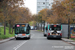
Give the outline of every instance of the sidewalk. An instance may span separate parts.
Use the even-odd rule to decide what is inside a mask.
[[[62,40],[74,45],[75,45],[75,41],[70,39],[62,38]]]
[[[7,39],[1,40],[0,39],[0,43],[1,43],[14,39],[14,37],[12,37]]]

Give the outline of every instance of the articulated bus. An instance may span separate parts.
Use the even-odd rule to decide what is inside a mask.
[[[48,24],[48,28],[47,35],[47,39],[52,38],[56,38],[61,39],[62,37],[62,25],[60,24]]]
[[[30,25],[25,23],[21,24],[16,24],[14,25],[15,33],[15,37],[16,39],[21,38],[26,38],[30,39]]]

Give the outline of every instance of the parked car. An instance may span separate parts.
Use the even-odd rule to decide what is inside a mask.
[[[34,26],[30,26],[32,31],[33,29],[34,31]]]
[[[37,26],[35,26],[34,29],[37,30]]]

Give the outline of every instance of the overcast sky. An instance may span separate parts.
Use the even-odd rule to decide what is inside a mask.
[[[30,10],[32,14],[36,14],[37,12],[37,0],[24,0],[25,4],[25,7],[28,7]],[[53,1],[51,0],[50,0],[51,2]]]
[[[37,0],[24,0],[25,4],[25,7],[28,7],[30,10],[32,14],[36,14],[37,8]]]

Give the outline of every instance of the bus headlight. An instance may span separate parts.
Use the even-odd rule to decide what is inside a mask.
[[[29,35],[26,36],[29,37]]]
[[[15,37],[18,37],[18,35],[15,35]]]

